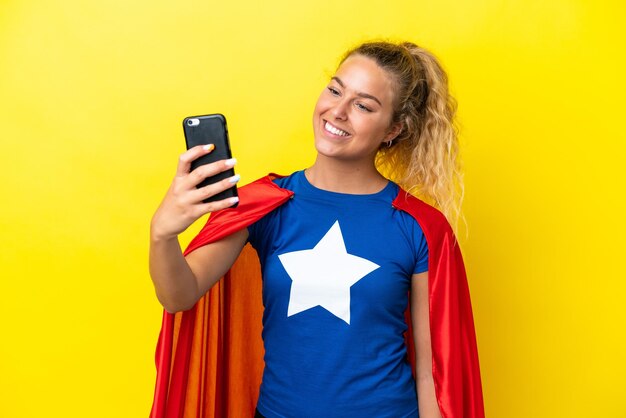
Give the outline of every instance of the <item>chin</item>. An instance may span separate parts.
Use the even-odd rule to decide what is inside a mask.
[[[334,144],[332,144],[327,141],[323,139],[320,140],[316,138],[314,142],[315,150],[316,148],[317,153],[327,157],[336,157],[339,153],[338,147]]]

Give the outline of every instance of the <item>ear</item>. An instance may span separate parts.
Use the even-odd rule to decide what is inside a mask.
[[[390,127],[382,142],[388,142],[393,140],[401,133],[402,129],[402,124],[401,122],[397,122]]]

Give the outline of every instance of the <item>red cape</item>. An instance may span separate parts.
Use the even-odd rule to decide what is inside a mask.
[[[188,311],[171,314],[165,311],[156,352],[157,380],[150,418],[253,418],[263,370],[263,363],[261,277],[258,258],[248,243],[228,273]],[[393,202],[395,209],[404,210],[415,218],[423,230],[429,249],[429,282],[430,326],[433,360],[432,365],[436,396],[443,418],[484,418],[484,410],[476,341],[469,291],[461,253],[451,228],[443,215],[430,206],[401,190]],[[237,208],[231,208],[212,214],[205,226],[189,245],[184,255],[202,246],[218,240],[250,225],[293,197],[293,192],[280,188],[272,181],[276,176],[269,175],[239,189],[240,202]],[[414,367],[415,358],[409,312],[407,308],[408,329],[406,336],[409,360]]]

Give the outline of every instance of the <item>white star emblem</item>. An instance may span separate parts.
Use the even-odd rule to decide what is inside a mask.
[[[288,310],[287,316],[291,316],[314,307],[320,306],[350,325],[350,287],[371,272],[377,269],[378,265],[366,259],[347,253],[338,221],[337,220],[329,230],[313,249],[290,252],[278,256],[284,268],[292,280]]]

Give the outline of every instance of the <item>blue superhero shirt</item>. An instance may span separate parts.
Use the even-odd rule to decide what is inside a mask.
[[[294,192],[294,198],[249,227],[249,241],[258,252],[263,274],[263,337],[265,348],[265,366],[257,408],[266,418],[349,417],[401,418],[418,416],[415,386],[407,356],[403,335],[407,328],[404,318],[412,274],[427,271],[428,253],[426,241],[417,222],[407,213],[393,208],[391,204],[398,192],[398,186],[391,182],[380,192],[366,196],[330,192],[315,188],[307,180],[302,170],[287,177],[275,180],[278,185]]]

